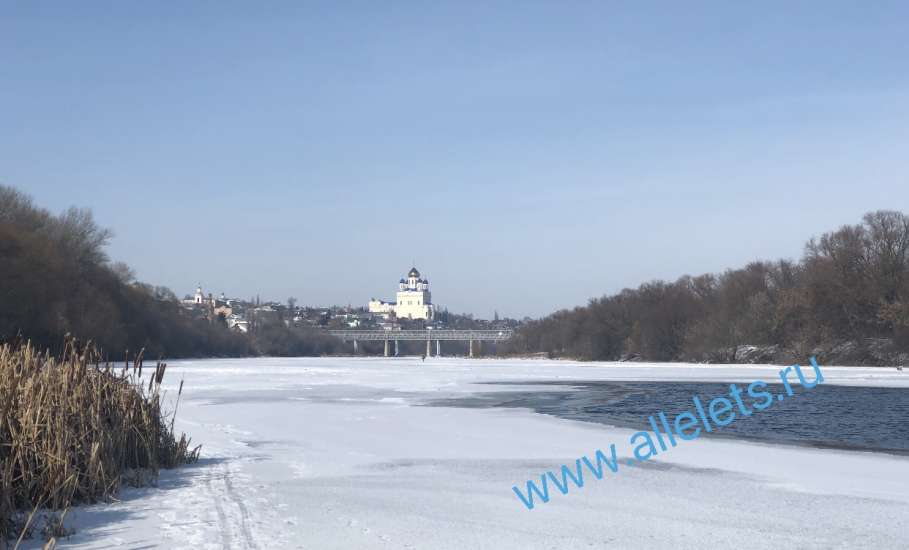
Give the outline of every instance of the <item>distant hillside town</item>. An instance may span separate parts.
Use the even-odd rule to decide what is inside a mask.
[[[283,303],[272,301],[261,302],[259,298],[251,299],[230,298],[222,292],[216,297],[211,293],[206,294],[200,282],[194,293],[185,295],[181,302],[182,306],[193,318],[224,322],[230,330],[244,334],[254,331],[257,325],[279,321],[292,328],[399,330],[417,328],[495,329],[516,328],[522,322],[512,319],[501,319],[497,312],[492,320],[474,319],[472,315],[452,314],[446,309],[437,308],[432,302],[428,279],[423,278],[417,268],[413,267],[399,282],[395,301],[389,302],[371,298],[365,307],[353,306],[329,306],[325,307],[298,305],[296,299],[290,298]]]

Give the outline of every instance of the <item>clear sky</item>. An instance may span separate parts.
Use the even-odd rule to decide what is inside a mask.
[[[109,254],[133,266],[143,281],[170,286],[181,297],[201,282],[209,292],[320,304],[365,304],[370,297],[393,299],[397,281],[414,263],[431,281],[435,303],[475,315],[537,316],[645,281],[738,267],[753,259],[798,258],[807,239],[881,207],[909,211],[909,3],[903,2],[269,2],[17,2],[0,0],[0,182],[18,187],[55,212],[71,205],[92,207],[98,221],[116,232]]]

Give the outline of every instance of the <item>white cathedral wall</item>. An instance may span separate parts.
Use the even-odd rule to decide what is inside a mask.
[[[427,305],[400,305],[395,306],[395,314],[398,319],[429,319],[432,317],[431,312],[431,306]]]
[[[403,291],[397,293],[397,303],[395,307],[395,313],[398,318],[427,319],[432,318],[431,305],[431,297],[429,291]]]

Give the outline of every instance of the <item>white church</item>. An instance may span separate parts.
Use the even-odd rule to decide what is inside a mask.
[[[429,281],[421,278],[419,271],[414,266],[408,274],[406,279],[400,279],[395,302],[385,302],[381,300],[371,299],[368,304],[369,312],[383,315],[387,317],[393,314],[397,319],[415,319],[432,320],[434,316],[434,307],[431,301],[431,294],[429,290]]]

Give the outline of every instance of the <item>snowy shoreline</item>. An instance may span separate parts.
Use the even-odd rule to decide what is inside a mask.
[[[413,406],[434,399],[514,389],[505,383],[561,380],[739,382],[777,377],[780,366],[599,363],[576,363],[571,361],[437,358],[317,358],[178,361],[170,364],[168,381],[175,386],[185,377],[184,395],[176,425],[204,447],[200,465],[163,473],[158,489],[125,489],[120,502],[74,509],[70,523],[78,532],[60,543],[62,548],[143,547],[198,548],[588,548],[592,547],[695,548],[740,544],[744,540],[807,548],[856,547],[897,548],[909,546],[909,457],[725,439],[699,439],[565,496],[558,494],[546,506],[528,512],[513,495],[511,486],[613,441],[626,440],[633,430],[547,416],[522,409],[473,409]],[[824,367],[825,384],[909,388],[909,374],[875,367]]]

